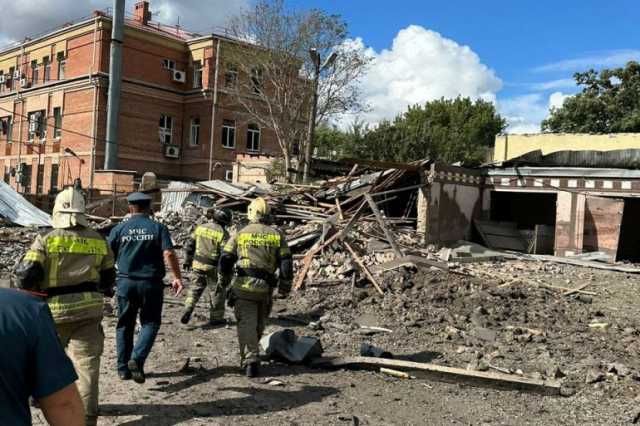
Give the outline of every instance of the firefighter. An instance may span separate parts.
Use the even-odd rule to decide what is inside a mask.
[[[243,228],[225,244],[219,263],[219,280],[221,285],[226,288],[233,278],[233,266],[236,265],[236,273],[229,291],[228,304],[233,307],[237,322],[237,330],[240,349],[241,366],[245,369],[248,377],[254,377],[258,374],[259,362],[259,341],[265,328],[272,304],[273,288],[278,287],[278,298],[284,298],[290,293],[293,271],[292,256],[284,235],[279,229],[268,225],[270,221],[269,206],[263,198],[257,198],[248,205],[248,217],[250,224]]]
[[[78,375],[77,385],[85,409],[87,425],[96,425],[98,412],[100,357],[103,351],[104,335],[101,323],[103,312],[103,296],[113,297],[115,274],[113,254],[106,241],[100,234],[88,227],[85,211],[85,201],[81,192],[74,188],[66,188],[56,198],[52,216],[53,230],[46,234],[38,236],[17,267],[16,272],[18,286],[24,289],[41,293],[47,298],[59,338],[73,363]]]
[[[198,301],[207,287],[209,288],[209,326],[216,326],[227,325],[224,318],[225,308],[226,292],[223,287],[217,285],[218,276],[217,271],[218,262],[223,244],[227,241],[229,237],[226,228],[231,224],[233,217],[231,210],[227,209],[208,209],[207,218],[212,219],[212,222],[197,226],[192,236],[187,243],[185,249],[185,255],[184,270],[193,270],[193,286],[190,290],[185,301],[185,309],[180,322],[187,325]]]

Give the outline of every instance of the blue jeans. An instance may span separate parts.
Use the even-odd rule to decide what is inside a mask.
[[[139,365],[143,365],[150,352],[161,324],[163,300],[163,284],[161,280],[153,280],[147,281],[118,278],[117,285],[118,320],[116,330],[117,362],[118,371],[128,371],[127,364],[130,359],[137,361]],[[139,311],[141,327],[134,347],[133,340],[138,312]]]

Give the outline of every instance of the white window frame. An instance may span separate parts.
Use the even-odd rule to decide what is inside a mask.
[[[43,58],[43,83],[48,83],[51,79],[51,62],[50,58],[47,56]]]
[[[203,68],[202,62],[198,60],[199,61],[194,61],[193,80],[193,88],[195,89],[204,87],[203,86]]]
[[[199,146],[200,144],[200,128],[201,130],[200,122],[200,118],[198,117],[193,117],[192,119],[191,117],[190,130],[190,146]]]
[[[222,131],[222,144],[223,148],[230,149],[235,149],[236,145],[236,122],[233,120],[223,120]]]
[[[163,59],[162,64],[163,64],[163,68],[169,70],[175,70],[176,64],[174,60],[168,59]]]
[[[224,180],[227,181],[232,182],[233,180],[233,170],[231,169],[227,170],[225,170]]]
[[[251,70],[251,77],[250,75],[251,82],[252,94],[257,95],[261,94],[264,89],[264,72],[262,68],[256,67]]]
[[[62,53],[57,55],[58,67],[58,75],[57,79],[59,80],[63,80],[65,79],[66,67],[66,61],[67,59],[62,52],[59,53]]]
[[[31,85],[37,85],[39,81],[39,66],[36,59],[30,62],[31,76]]]
[[[173,138],[172,139],[173,133],[173,117],[165,114],[161,114],[159,125],[159,137],[161,145],[171,145]]]
[[[260,145],[261,131],[259,127],[255,124],[249,124],[247,128],[247,136],[246,145],[247,151],[252,152],[260,152]],[[257,137],[257,148],[255,145],[256,139]],[[256,128],[252,128],[253,125]]]
[[[53,138],[57,141],[61,140],[62,130],[62,122],[63,116],[62,111],[62,107],[54,107],[53,110],[54,123]],[[56,114],[57,111],[60,114]]]
[[[46,122],[44,117],[44,111],[34,111],[28,113],[28,125],[30,128],[32,121],[38,120],[39,124],[39,132],[33,132],[28,129],[28,142],[32,143],[36,140],[46,140]]]

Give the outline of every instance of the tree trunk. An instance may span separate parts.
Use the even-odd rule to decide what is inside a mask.
[[[287,183],[291,183],[290,167],[291,163],[290,155],[287,149],[283,151],[284,161],[284,175]]]

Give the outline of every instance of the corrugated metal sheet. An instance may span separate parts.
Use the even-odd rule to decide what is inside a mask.
[[[233,197],[256,195],[266,195],[270,190],[269,186],[241,183],[231,183],[227,181],[219,180],[198,182],[198,185],[207,188],[215,190]]]
[[[178,191],[174,192],[162,192],[161,209],[162,212],[179,211],[182,207],[185,201],[190,194],[188,191]],[[169,183],[167,189],[172,190],[179,190],[194,189],[198,187],[189,183],[174,181]]]
[[[0,181],[0,215],[9,222],[23,226],[27,226],[48,227],[52,226],[50,216],[30,203],[10,186],[5,183]]]
[[[640,149],[621,149],[619,150],[600,151],[592,150],[582,150],[578,151],[568,150],[559,151],[544,155],[541,150],[537,150],[529,152],[523,155],[509,160],[502,163],[502,166],[520,165],[545,166],[586,167],[633,169],[640,169]]]

